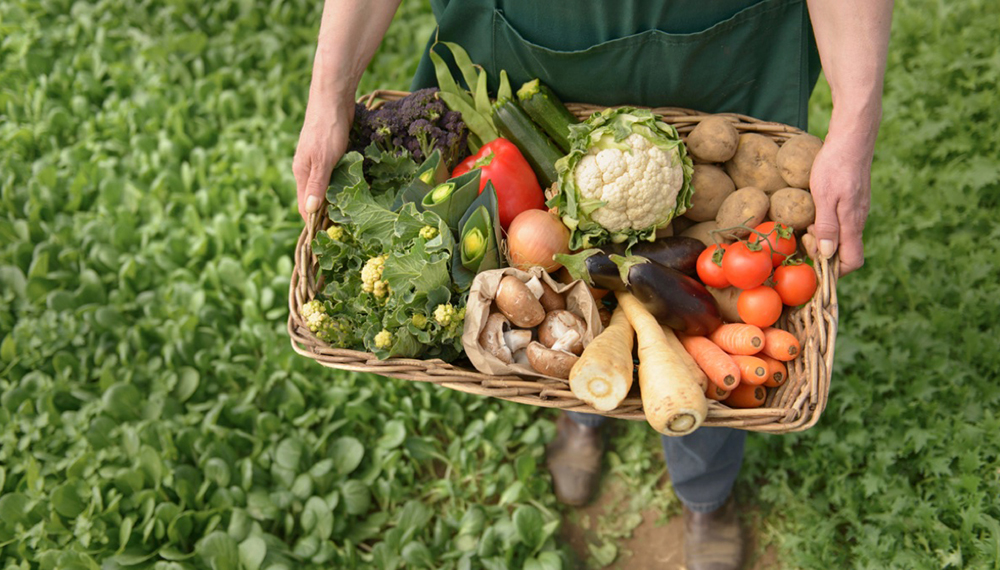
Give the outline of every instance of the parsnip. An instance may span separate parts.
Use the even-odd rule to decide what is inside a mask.
[[[647,421],[657,432],[670,436],[685,435],[700,427],[707,414],[707,401],[699,380],[692,372],[682,355],[669,343],[660,325],[630,293],[618,292],[618,300],[636,334],[638,344],[639,366],[638,375],[642,401]]]
[[[584,350],[580,358],[570,371],[569,382],[571,391],[581,400],[589,404],[599,411],[609,411],[617,408],[627,395],[633,383],[634,366],[632,358],[634,331],[620,306],[612,315],[610,324]]]

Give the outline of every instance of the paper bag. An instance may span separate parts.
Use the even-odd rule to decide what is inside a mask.
[[[566,309],[582,318],[587,325],[583,340],[584,347],[604,330],[598,310],[598,305],[586,284],[580,279],[568,285],[560,283],[551,278],[545,271],[537,267],[528,272],[509,268],[489,270],[477,274],[471,287],[467,303],[462,342],[466,355],[479,372],[491,375],[515,375],[540,378],[546,378],[568,382],[564,379],[557,378],[539,373],[527,365],[506,364],[491,354],[479,344],[479,337],[490,314],[496,292],[503,277],[511,274],[525,283],[533,276],[537,276],[557,293],[562,294],[566,300]]]

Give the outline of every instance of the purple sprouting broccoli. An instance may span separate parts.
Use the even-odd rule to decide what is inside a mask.
[[[417,163],[421,162],[435,149],[439,150],[449,170],[465,156],[468,130],[459,113],[448,109],[438,97],[436,87],[416,91],[401,99],[387,103],[375,110],[369,110],[359,103],[356,107],[354,125],[351,132],[350,149],[362,152],[373,142],[382,151],[397,154],[408,152]]]

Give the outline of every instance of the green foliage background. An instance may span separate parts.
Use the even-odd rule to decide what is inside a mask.
[[[321,3],[247,1],[96,2],[0,0],[0,565],[4,568],[277,568],[306,567],[559,568],[571,560],[552,536],[561,518],[540,459],[553,430],[550,412],[416,384],[328,370],[292,353],[284,329],[291,256],[299,229],[290,164],[305,105]],[[1000,338],[993,324],[1000,318],[998,91],[1000,6],[987,1],[916,0],[896,5],[864,269],[840,283],[841,320],[834,385],[820,426],[798,435],[751,436],[739,490],[742,501],[760,507],[762,530],[788,568],[1000,568]],[[434,23],[425,4],[407,0],[358,91],[405,87]],[[675,510],[671,493],[655,490],[662,469],[656,435],[638,423],[619,426],[608,466],[638,498]],[[813,98],[813,132],[824,135],[830,92],[822,86]]]

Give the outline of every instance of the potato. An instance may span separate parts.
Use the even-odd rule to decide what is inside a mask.
[[[738,188],[755,187],[769,194],[788,185],[781,176],[776,165],[776,156],[779,149],[778,145],[768,137],[754,133],[747,133],[739,136],[739,142],[735,155],[725,163],[725,170]]]
[[[703,120],[692,130],[687,139],[687,149],[694,159],[704,162],[724,162],[732,158],[737,148],[739,134],[731,121],[723,117],[714,116]]]
[[[737,190],[724,200],[718,212],[716,219],[719,228],[729,228],[742,225],[752,228],[764,221],[768,213],[769,201],[767,195],[759,189],[754,187],[750,187]],[[741,238],[747,238],[750,232],[746,229],[739,228],[725,233],[726,237]]]
[[[717,233],[713,238],[712,231],[719,229],[717,224],[714,220],[696,224],[681,233],[680,236],[691,237],[700,240],[707,246],[713,245],[717,238],[720,243],[727,243],[732,241]]]
[[[724,200],[736,190],[735,185],[723,169],[717,166],[699,164],[694,166],[694,170],[691,182],[694,190],[692,197],[692,206],[683,214],[696,222],[703,222],[715,219],[717,213]]]
[[[793,136],[781,146],[776,156],[776,164],[780,174],[789,187],[809,189],[809,181],[813,162],[823,143],[822,139],[806,133]]]
[[[737,306],[738,297],[741,290],[735,287],[730,286],[723,289],[719,289],[711,287],[705,287],[714,298],[719,308],[720,314],[724,321],[730,323],[739,323],[743,322],[738,313]]]
[[[697,223],[686,216],[681,216],[673,219],[671,223],[672,231],[672,235],[679,235]]]
[[[815,220],[815,206],[811,195],[808,191],[797,188],[786,187],[774,193],[771,197],[769,215],[772,221],[786,225],[796,230],[806,230]]]

